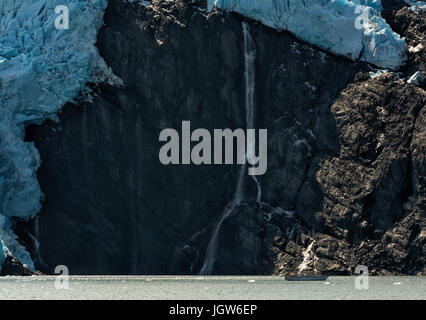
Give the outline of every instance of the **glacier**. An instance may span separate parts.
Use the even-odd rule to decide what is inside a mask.
[[[2,244],[1,257],[3,251],[12,254],[27,267],[34,270],[34,264],[28,252],[18,242],[13,230],[13,217],[29,220],[39,212],[43,195],[38,183],[36,172],[40,164],[40,157],[33,143],[24,142],[25,128],[31,124],[39,124],[48,119],[57,120],[57,112],[65,104],[74,100],[85,87],[88,82],[98,83],[103,81],[119,85],[121,80],[114,76],[100,56],[96,47],[97,34],[103,23],[103,18],[108,0],[0,0],[0,240]],[[55,13],[55,8],[60,5],[66,5],[69,13],[69,29],[57,29],[54,24],[60,14]]]
[[[401,66],[405,62],[407,47],[404,38],[393,32],[381,15],[382,6],[380,0],[256,0],[208,0],[208,10],[211,11],[215,8],[238,13],[244,16],[258,21],[269,27],[282,31],[288,31],[292,33],[298,38],[329,52],[356,60],[365,61],[379,67],[394,70]]]
[[[426,1],[407,0],[404,0],[404,2],[411,6],[414,11],[418,9],[426,10]]]
[[[0,272],[2,268],[2,266],[6,258],[6,250],[4,244],[4,243],[1,239],[0,242]]]

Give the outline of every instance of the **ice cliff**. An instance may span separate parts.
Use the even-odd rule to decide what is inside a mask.
[[[415,8],[413,9],[419,8],[423,10],[426,10],[426,1],[407,0],[404,1],[404,2],[413,7]]]
[[[0,242],[0,270],[1,272],[1,268],[5,260],[6,256],[6,254],[3,241],[1,239]]]
[[[28,219],[34,216],[40,209],[40,201],[43,196],[35,174],[40,163],[38,152],[32,143],[24,142],[25,128],[30,124],[38,124],[47,119],[55,120],[57,111],[66,103],[75,99],[86,83],[114,79],[100,57],[95,45],[98,31],[103,23],[103,16],[108,0],[0,0],[0,238],[8,250],[30,269],[34,268],[31,257],[18,242],[12,230],[13,224],[12,217]],[[68,8],[69,18],[69,29],[56,29],[55,20],[63,13],[54,9],[60,5],[64,5]]]
[[[407,47],[404,39],[392,31],[390,27],[381,16],[381,0],[256,0],[208,0],[208,7],[211,11],[214,7],[238,13],[250,18],[257,20],[269,27],[279,30],[286,30],[303,40],[333,53],[347,57],[353,60],[362,60],[383,68],[396,69],[405,61]]]

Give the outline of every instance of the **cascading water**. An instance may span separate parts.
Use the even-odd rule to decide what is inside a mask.
[[[30,233],[29,236],[32,238],[34,247],[34,255],[38,261],[39,263],[43,264],[43,262],[41,258],[40,250],[39,233],[39,219],[38,215],[35,219],[34,226],[34,235],[33,237]]]
[[[255,45],[250,33],[248,24],[245,22],[243,22],[242,27],[244,39],[244,50],[245,72],[245,100],[246,118],[246,122],[247,128],[254,128],[254,117],[255,113],[254,106],[254,100],[255,78],[255,56],[256,54]]]
[[[244,52],[245,72],[244,76],[245,80],[245,99],[246,125],[248,129],[254,128],[254,119],[255,115],[254,100],[255,78],[255,58],[256,52],[254,42],[250,34],[249,25],[243,21],[242,26],[244,41]],[[225,209],[214,229],[212,236],[207,248],[204,263],[199,274],[204,275],[211,274],[216,256],[217,248],[217,239],[219,231],[223,222],[230,214],[234,209],[238,205],[244,200],[244,188],[247,165],[247,160],[239,172],[236,190],[233,200],[227,209]],[[246,160],[249,159],[255,155],[255,139],[248,139],[247,141]],[[257,195],[257,200],[260,204],[261,198],[261,190],[260,185],[256,176],[252,176],[257,185],[258,192]]]
[[[255,58],[256,52],[255,45],[250,33],[248,24],[244,21],[242,27],[243,28],[244,42],[245,66],[245,98],[246,120],[247,129],[254,129],[255,106],[254,101],[255,79]],[[252,159],[255,155],[255,140],[250,138],[250,134],[248,137],[246,159]],[[260,205],[261,201],[261,190],[259,182],[256,176],[252,174],[252,177],[255,182],[257,186],[257,201]]]

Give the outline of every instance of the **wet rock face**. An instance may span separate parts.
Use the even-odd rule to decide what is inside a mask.
[[[215,263],[213,267],[214,274],[224,275],[247,274],[269,274],[271,266],[268,257],[268,249],[267,244],[264,240],[267,231],[263,222],[265,217],[258,213],[257,206],[247,203],[243,203],[234,210],[221,226],[220,231],[221,234],[218,239],[217,249],[215,257]]]
[[[121,88],[104,85],[93,88],[93,100],[64,106],[58,123],[49,122],[27,129],[27,139],[33,141],[40,152],[42,163],[38,176],[45,198],[36,228],[32,226],[20,227],[18,231],[42,271],[52,273],[56,265],[68,265],[71,274],[197,274],[202,267],[207,247],[219,217],[234,195],[239,166],[163,166],[158,159],[160,131],[166,128],[180,129],[181,121],[190,119],[192,128],[245,128],[244,89],[244,61],[241,16],[215,12],[208,15],[190,1],[157,2],[151,7],[111,0],[105,16],[105,25],[99,34],[98,47],[101,55],[125,85]],[[250,177],[246,177],[246,201],[235,208],[221,226],[218,235],[218,246],[213,274],[287,274],[302,271],[331,274],[349,274],[357,264],[366,264],[374,273],[424,273],[425,241],[425,93],[423,89],[405,83],[402,79],[418,66],[414,53],[400,79],[390,73],[371,80],[365,67],[327,54],[298,41],[286,33],[278,33],[261,25],[250,23],[250,32],[256,45],[255,128],[268,128],[268,170],[259,180],[262,190],[262,206],[256,202],[256,185]],[[33,233],[39,244],[31,246],[31,238],[25,232]],[[389,16],[394,17],[405,9],[389,11]],[[407,19],[418,19],[406,13]]]
[[[200,13],[186,14],[186,7],[173,7],[159,12],[112,0],[105,17],[106,26],[99,35],[99,50],[125,84],[122,89],[105,86],[96,89],[93,103],[81,103],[77,106],[67,105],[60,114],[60,122],[56,124],[49,122],[40,127],[33,127],[28,134],[33,138],[44,159],[39,172],[39,180],[46,197],[39,219],[40,267],[50,273],[57,264],[67,264],[71,273],[130,274],[156,274],[169,273],[171,267],[169,261],[175,248],[218,216],[233,193],[236,169],[231,166],[163,166],[159,160],[159,134],[165,127],[180,130],[182,120],[190,120],[192,128],[242,128],[243,110],[241,50],[239,39],[240,26],[237,20],[230,20],[218,30],[210,26],[222,24],[214,21],[210,22]],[[226,28],[234,28],[236,32],[226,33]],[[180,21],[172,15],[178,13]],[[187,27],[183,23],[194,24]]]
[[[2,269],[0,273],[0,276],[28,276],[35,275],[35,273],[31,271],[22,265],[20,261],[14,257],[10,256],[7,256],[2,266]]]

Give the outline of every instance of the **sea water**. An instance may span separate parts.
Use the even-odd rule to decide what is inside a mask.
[[[68,289],[56,289],[57,278],[53,276],[35,276],[31,277],[0,277],[0,299],[139,299],[143,300],[172,299],[184,299],[248,300],[257,299],[262,300],[271,299],[275,300],[290,299],[419,299],[426,299],[426,277],[417,276],[385,277],[369,277],[369,289],[357,289],[355,285],[355,277],[330,277],[324,281],[286,281],[283,277],[263,276],[71,276],[69,280]]]

